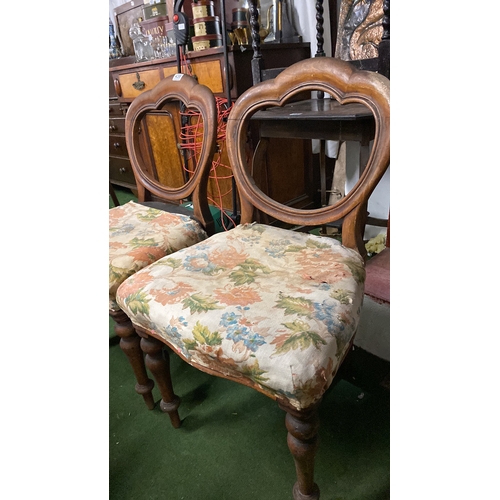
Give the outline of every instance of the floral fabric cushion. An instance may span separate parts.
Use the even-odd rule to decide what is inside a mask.
[[[171,213],[148,207],[131,201],[123,205],[109,210],[109,309],[114,310],[120,310],[115,301],[116,290],[121,283],[134,273],[155,261],[178,250],[206,239],[207,235],[198,222],[185,215]]]
[[[217,234],[200,243],[163,258],[127,279],[118,289],[116,298],[118,303],[134,323],[162,339],[191,364],[207,371],[238,380],[257,389],[275,399],[287,400],[298,409],[305,408],[318,400],[329,386],[356,330],[362,305],[365,274],[363,260],[358,253],[344,247],[336,240],[254,223],[241,225],[227,232]]]

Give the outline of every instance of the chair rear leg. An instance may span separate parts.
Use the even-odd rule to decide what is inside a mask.
[[[115,333],[120,339],[120,347],[127,357],[136,377],[137,383],[135,386],[135,390],[138,394],[142,395],[148,409],[153,409],[155,405],[152,390],[154,386],[154,382],[148,376],[145,365],[143,353],[140,346],[140,339],[131,322],[127,315],[122,311],[110,311],[110,315],[115,322]]]
[[[319,420],[317,414],[317,405],[304,411],[299,411],[291,407],[279,404],[282,409],[287,412],[285,420],[286,427],[288,431],[287,440],[288,446],[295,462],[297,481],[294,485],[293,490],[293,496],[294,500],[318,500],[320,495],[319,487],[314,481],[314,463],[315,455],[318,445],[318,436]]]
[[[146,365],[153,375],[160,391],[162,398],[160,405],[161,410],[169,415],[173,428],[180,428],[181,422],[178,411],[181,402],[179,397],[174,394],[170,372],[170,362],[168,349],[163,349],[164,344],[154,337],[144,335],[141,340],[141,347],[146,356]]]

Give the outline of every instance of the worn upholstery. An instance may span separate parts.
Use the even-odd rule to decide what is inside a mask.
[[[123,205],[109,210],[109,310],[116,311],[120,309],[115,300],[116,291],[121,283],[131,275],[160,258],[207,238],[207,234],[198,222],[186,215],[167,212],[146,206],[131,201]]]
[[[241,225],[227,232],[217,234],[195,245],[162,258],[124,281],[118,289],[116,296],[117,303],[133,322],[166,343],[191,364],[210,372],[241,381],[278,400],[285,399],[298,409],[305,408],[319,400],[330,384],[349,346],[357,327],[363,295],[365,273],[361,256],[355,251],[344,247],[336,240],[255,223]]]

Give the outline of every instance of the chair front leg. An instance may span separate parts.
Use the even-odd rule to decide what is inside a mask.
[[[141,333],[142,337],[141,342],[141,347],[146,356],[146,365],[153,375],[156,381],[162,397],[160,407],[162,411],[168,413],[173,427],[178,429],[181,425],[181,422],[178,411],[180,404],[180,398],[174,394],[170,372],[170,362],[168,349],[163,349],[163,343],[154,337]]]
[[[148,409],[153,409],[155,405],[152,390],[154,386],[154,382],[148,376],[144,360],[144,355],[140,346],[140,339],[131,322],[127,315],[122,311],[110,311],[110,315],[115,322],[115,333],[120,339],[120,347],[127,357],[136,377],[137,383],[134,390],[143,397]]]
[[[299,411],[286,405],[279,404],[280,408],[287,412],[285,420],[286,427],[288,431],[287,440],[288,446],[295,462],[297,481],[294,485],[293,490],[293,496],[294,500],[318,500],[320,495],[319,487],[314,481],[314,463],[315,455],[318,445],[318,436],[319,420],[317,414],[317,405],[304,411]]]

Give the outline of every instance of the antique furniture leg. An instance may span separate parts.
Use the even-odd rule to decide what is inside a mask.
[[[130,320],[123,311],[110,311],[110,315],[115,322],[115,333],[120,339],[120,346],[122,350],[126,355],[133,369],[137,382],[135,389],[138,394],[142,395],[146,404],[149,409],[153,409],[155,405],[152,390],[154,386],[154,382],[148,377],[145,366],[143,353],[140,347],[140,338],[137,334]]]
[[[141,347],[146,356],[146,365],[153,375],[156,381],[162,397],[160,404],[161,410],[169,415],[173,428],[180,428],[181,422],[178,411],[180,404],[180,398],[174,394],[170,373],[170,362],[168,349],[163,349],[164,344],[155,338],[141,333],[142,337],[141,342]]]
[[[294,500],[318,500],[320,494],[318,485],[314,481],[314,459],[318,444],[318,440],[317,435],[319,426],[319,422],[317,414],[317,405],[303,411],[299,411],[283,404],[279,404],[280,408],[287,412],[285,421],[288,432],[287,440],[288,446],[295,462],[297,481],[294,485],[293,490],[293,496]]]

